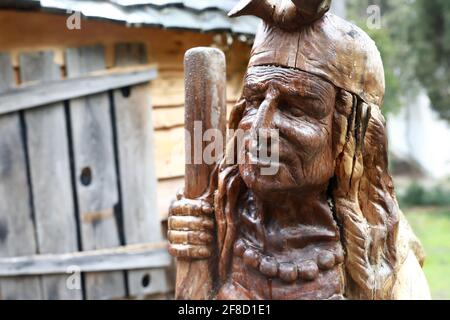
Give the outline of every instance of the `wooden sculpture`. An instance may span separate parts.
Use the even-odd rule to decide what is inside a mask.
[[[170,253],[178,258],[177,299],[426,299],[430,297],[427,283],[421,268],[425,258],[420,243],[413,233],[398,206],[391,177],[388,172],[387,144],[384,121],[381,111],[385,87],[382,61],[374,42],[359,28],[327,12],[332,0],[242,0],[232,12],[231,16],[254,15],[264,19],[256,36],[245,80],[242,97],[232,111],[228,129],[245,131],[240,144],[236,133],[229,139],[225,153],[216,166],[188,165],[186,189],[171,206],[169,229]],[[207,128],[216,127],[223,132],[224,114],[223,85],[211,74],[225,68],[207,68],[204,63],[218,64],[221,59],[206,49],[197,49],[198,60],[187,54],[187,106],[186,125],[192,131],[192,120],[201,120]],[[274,129],[279,133],[277,172],[269,176],[261,173],[268,163],[259,159],[252,161],[252,145],[260,152],[271,147],[272,139],[262,146],[260,142],[260,133]]]

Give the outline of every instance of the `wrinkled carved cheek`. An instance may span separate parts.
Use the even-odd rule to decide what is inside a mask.
[[[246,119],[246,121],[242,120],[238,128],[241,132],[241,133],[238,139],[236,149],[238,156],[240,160],[239,164],[244,164],[243,160],[246,160],[245,156],[247,152],[251,151],[250,147],[252,143],[256,143],[256,134],[252,129],[252,121]]]
[[[319,132],[311,131],[305,131],[298,133],[293,137],[290,133],[286,134],[280,129],[280,154],[288,150],[297,154],[302,162],[305,164],[310,163],[316,161],[318,156],[325,151],[328,146],[328,141],[327,137],[323,135]]]
[[[254,150],[251,150],[251,144],[255,142],[254,138],[252,138],[250,134],[246,134],[243,139],[242,146],[238,150],[238,159],[239,169],[241,176],[249,188],[255,187],[256,179],[258,175],[259,170],[258,169],[258,164],[256,163],[257,157]]]

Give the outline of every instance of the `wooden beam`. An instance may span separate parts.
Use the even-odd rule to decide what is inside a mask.
[[[60,254],[55,254],[39,255],[5,258],[0,258],[0,277],[7,277],[56,274],[66,274],[76,266],[80,272],[101,272],[127,270],[148,269],[153,269],[164,268],[170,265],[172,259],[167,252],[166,243],[160,242],[160,243],[132,245],[109,249]]]
[[[73,99],[106,91],[130,86],[151,81],[157,77],[157,70],[153,67],[143,67],[125,68],[112,71],[95,73],[85,76],[55,81],[49,81],[44,83],[23,85],[9,90],[0,95],[0,115],[26,109],[33,108],[57,102]]]
[[[23,127],[19,113],[12,113],[5,116],[0,117],[0,232],[0,258],[15,255],[29,255],[36,254],[38,246],[36,242],[31,204],[32,199],[31,192],[27,177],[26,145],[22,135]],[[40,280],[37,276],[17,278],[0,279],[0,295],[2,300],[17,300],[42,299]],[[0,53],[0,94],[7,91],[14,86],[14,78],[10,55]]]

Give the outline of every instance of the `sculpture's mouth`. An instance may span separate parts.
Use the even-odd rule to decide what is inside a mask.
[[[265,158],[260,158],[256,157],[249,152],[247,153],[249,161],[248,163],[259,167],[266,167],[275,166],[286,165],[278,160],[277,160]]]

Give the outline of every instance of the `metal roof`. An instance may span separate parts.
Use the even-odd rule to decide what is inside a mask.
[[[238,35],[254,36],[259,22],[259,18],[251,17],[228,18],[227,13],[237,1],[233,0],[0,0],[0,8],[19,8],[23,10],[36,10],[64,14],[79,12],[87,19],[100,19],[123,23],[133,27],[153,27],[169,29],[183,29],[201,32],[228,32]]]
[[[231,10],[238,1],[234,0],[224,0],[220,1],[212,0],[150,0],[109,0],[112,2],[124,6],[147,5],[151,5],[155,6],[164,7],[172,5],[173,6],[179,6],[196,10],[200,11],[208,9],[218,9],[227,12]]]

